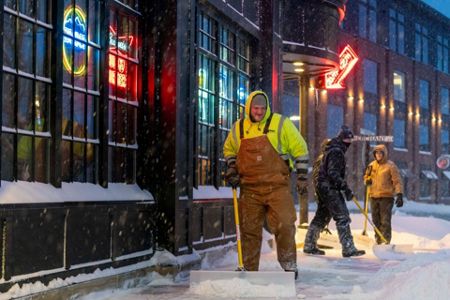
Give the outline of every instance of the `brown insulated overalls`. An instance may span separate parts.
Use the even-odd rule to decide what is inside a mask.
[[[296,261],[295,228],[296,214],[290,186],[291,184],[289,167],[273,147],[265,134],[256,138],[241,139],[241,144],[237,156],[237,165],[241,183],[239,207],[244,268],[250,271],[257,271],[259,267],[260,252],[262,239],[262,232],[264,221],[267,215],[267,222],[276,240],[278,261],[284,270],[292,270],[296,268]]]

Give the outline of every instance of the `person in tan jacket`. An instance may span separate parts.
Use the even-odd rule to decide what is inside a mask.
[[[382,144],[379,145],[375,146],[373,153],[375,160],[370,163],[366,170],[364,177],[364,181],[369,190],[369,196],[371,200],[371,206],[372,220],[375,225],[380,231],[386,240],[387,244],[390,243],[392,234],[391,233],[392,229],[391,226],[392,210],[394,203],[394,196],[396,196],[395,203],[397,207],[403,207],[403,186],[399,171],[394,162],[388,160],[388,154],[386,146]],[[374,234],[377,244],[381,244],[383,242],[381,238],[378,234]]]

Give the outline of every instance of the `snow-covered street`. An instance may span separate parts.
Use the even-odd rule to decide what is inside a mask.
[[[361,238],[363,219],[360,214],[352,214],[352,230],[358,247],[367,250],[367,255],[356,258],[342,258],[339,243],[332,249],[325,249],[326,256],[308,256],[298,249],[299,278],[296,282],[296,297],[290,299],[450,299],[450,222],[445,220],[432,217],[418,217],[407,215],[400,209],[393,217],[393,244],[412,244],[414,251],[410,253],[397,253],[378,248],[375,255],[371,245],[366,243],[367,239]],[[210,282],[203,283],[198,295],[189,286],[188,274],[183,273],[174,278],[151,274],[151,283],[138,288],[110,290],[90,294],[81,299],[87,300],[100,299],[123,299],[127,300],[162,299],[211,299],[219,297],[237,299],[239,295],[252,299],[265,298],[264,287],[247,285],[242,282],[221,282],[220,290]],[[202,264],[203,270],[233,270],[236,265],[237,253],[232,249],[219,259],[210,257],[206,254]],[[281,270],[276,260],[276,252],[267,246],[263,246],[260,270]],[[410,202],[405,206],[404,211],[414,212],[418,210],[430,214],[439,207],[434,205],[417,204]],[[440,206],[439,212],[450,216],[449,207]],[[170,253],[157,253],[164,259],[170,258]],[[338,236],[331,221],[330,229],[334,237]],[[373,231],[368,224],[368,236],[373,238]],[[170,259],[184,259],[182,257]],[[297,239],[297,243],[303,242]]]

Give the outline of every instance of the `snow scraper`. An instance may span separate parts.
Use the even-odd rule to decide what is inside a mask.
[[[230,291],[235,297],[252,297],[251,293],[260,289],[265,289],[263,297],[296,297],[295,276],[294,272],[276,271],[246,271],[243,264],[242,250],[239,220],[237,193],[236,188],[232,188],[233,195],[234,217],[235,221],[238,259],[238,268],[234,271],[228,271],[192,270],[190,273],[190,290],[204,294],[205,291],[209,292],[213,290],[217,292],[219,297],[224,290],[229,295]],[[266,288],[270,286],[270,290]]]
[[[406,253],[412,253],[413,251],[413,245],[411,244],[402,244],[398,245],[392,244],[387,244],[387,240],[375,225],[369,217],[367,212],[362,208],[357,199],[354,195],[352,199],[366,219],[371,225],[376,233],[379,235],[384,244],[382,245],[374,245],[373,248],[375,254],[378,253],[382,253],[384,249],[384,251],[388,251],[392,252],[405,254]]]

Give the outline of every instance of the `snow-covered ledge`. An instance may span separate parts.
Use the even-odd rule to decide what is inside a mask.
[[[232,189],[231,187],[219,187],[219,189],[217,189],[213,186],[199,186],[198,189],[193,188],[193,198],[194,200],[207,199],[228,199],[233,198]],[[238,190],[238,195],[239,193],[239,188]]]
[[[79,202],[106,201],[155,201],[151,193],[140,188],[137,184],[108,183],[108,188],[106,189],[98,185],[87,183],[62,183],[62,188],[56,188],[49,184],[33,182],[17,181],[18,182],[1,181],[0,194],[0,204],[44,203]]]

